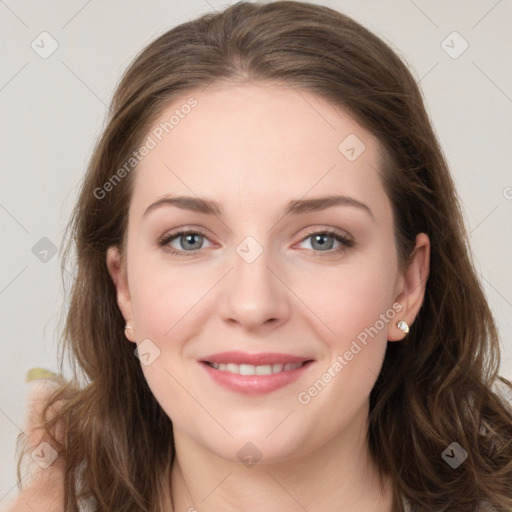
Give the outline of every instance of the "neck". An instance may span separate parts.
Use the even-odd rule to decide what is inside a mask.
[[[252,512],[267,512],[270,504],[281,512],[296,512],[301,509],[310,512],[329,510],[340,512],[391,512],[393,504],[392,482],[388,475],[384,477],[383,490],[378,475],[378,470],[371,458],[366,440],[366,430],[361,429],[361,422],[355,421],[346,431],[336,434],[324,444],[305,455],[272,462],[259,462],[249,467],[238,461],[227,460],[208,450],[175,428],[174,433],[176,454],[171,473],[171,487],[174,512],[199,511],[197,512],[239,511],[241,507]]]

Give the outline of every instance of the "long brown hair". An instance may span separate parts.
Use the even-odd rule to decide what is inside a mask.
[[[401,343],[388,343],[384,365],[370,396],[369,446],[380,471],[393,477],[396,510],[402,510],[401,497],[405,497],[419,510],[475,511],[475,504],[486,501],[498,510],[512,509],[512,410],[492,387],[499,379],[510,390],[512,383],[499,376],[500,350],[497,329],[471,260],[471,252],[452,178],[430,122],[418,86],[406,65],[383,41],[350,18],[325,6],[288,1],[263,4],[240,2],[219,13],[211,13],[171,29],[154,40],[136,58],[122,78],[113,97],[108,124],[97,143],[66,233],[68,239],[61,263],[64,277],[71,248],[76,248],[75,268],[62,340],[61,369],[67,348],[75,375],[55,392],[47,406],[62,404],[45,426],[50,443],[66,461],[65,484],[66,511],[77,511],[77,497],[92,497],[98,502],[95,510],[156,512],[170,509],[169,476],[174,454],[171,422],[149,389],[131,343],[124,337],[124,319],[117,305],[115,288],[106,266],[106,251],[112,244],[124,249],[128,210],[135,168],[124,172],[121,180],[111,179],[141,145],[152,123],[174,100],[215,81],[236,82],[271,81],[308,91],[347,111],[381,142],[384,165],[380,172],[393,207],[396,241],[401,269],[406,265],[418,233],[425,232],[431,241],[431,264],[424,302],[408,336]],[[455,470],[440,455],[455,441],[468,453],[468,458]],[[54,435],[56,425],[63,425],[62,443]],[[79,477],[82,485],[81,496],[76,487]]]

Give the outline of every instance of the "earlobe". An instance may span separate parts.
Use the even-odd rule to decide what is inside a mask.
[[[131,298],[129,289],[126,269],[118,247],[112,246],[107,249],[106,261],[108,270],[116,289],[117,304],[127,324],[133,325],[132,316],[132,309]],[[125,329],[124,334],[130,341],[134,341],[133,336],[133,329]]]
[[[400,303],[402,308],[397,316],[395,321],[389,324],[388,333],[388,341],[401,341],[407,334],[406,329],[402,328],[404,324],[399,325],[402,321],[409,327],[412,325],[423,303],[429,273],[430,263],[430,244],[429,237],[424,233],[417,234],[415,248],[411,256],[408,266],[401,277],[402,288],[395,301]]]

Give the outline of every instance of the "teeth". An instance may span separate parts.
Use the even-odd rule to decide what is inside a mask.
[[[221,371],[243,375],[268,375],[296,369],[302,366],[304,363],[294,363],[280,364],[278,363],[270,365],[262,365],[258,366],[246,364],[239,364],[230,363],[226,364],[222,363],[208,363],[214,368]]]

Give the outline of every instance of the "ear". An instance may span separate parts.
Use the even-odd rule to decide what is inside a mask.
[[[416,238],[416,244],[407,267],[400,276],[398,285],[399,289],[395,302],[400,304],[402,308],[395,317],[393,322],[388,323],[387,341],[400,341],[407,335],[396,326],[397,322],[403,320],[411,327],[423,303],[427,280],[429,275],[430,263],[430,244],[429,237],[424,233],[419,233]]]
[[[106,258],[108,271],[114,283],[116,289],[117,303],[125,320],[125,322],[133,327],[133,329],[125,329],[125,336],[131,341],[135,342],[134,333],[135,326],[133,324],[133,314],[131,298],[128,283],[126,267],[124,259],[123,259],[117,246],[112,246],[108,248]]]

